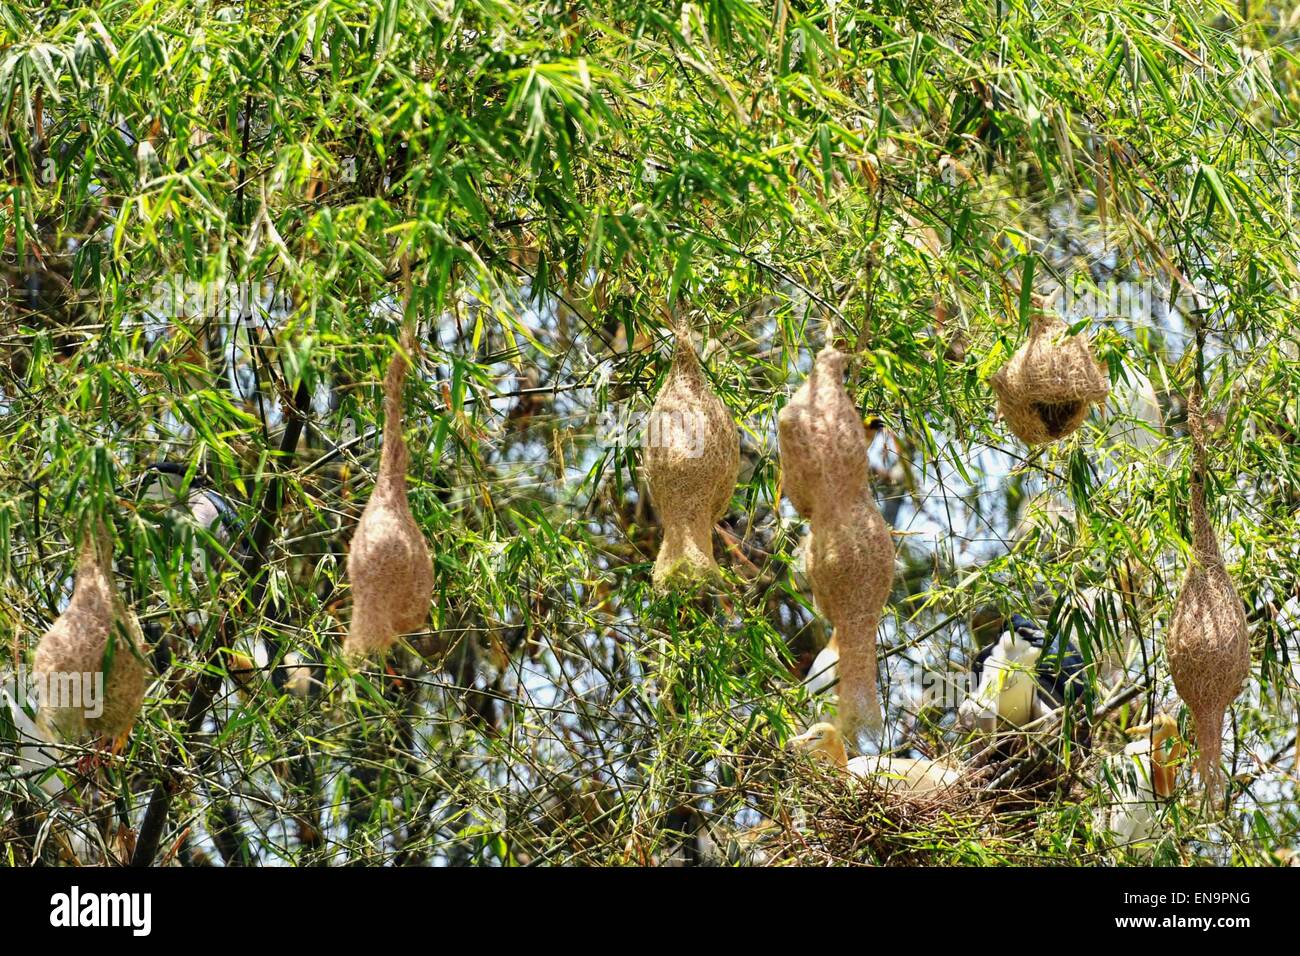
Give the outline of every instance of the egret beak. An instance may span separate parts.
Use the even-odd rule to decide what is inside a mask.
[[[804,749],[809,745],[815,743],[819,740],[820,735],[809,733],[807,732],[787,740],[786,749],[798,751]]]
[[[1148,723],[1139,726],[1131,727],[1125,730],[1125,734],[1130,737],[1137,738],[1150,735],[1152,728],[1152,724]]]

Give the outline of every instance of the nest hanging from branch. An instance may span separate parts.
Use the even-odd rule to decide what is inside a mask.
[[[689,587],[718,574],[712,546],[712,527],[727,511],[739,473],[739,431],[725,405],[709,387],[687,328],[677,328],[672,364],[649,414],[643,460],[651,500],[663,526],[663,540],[654,565],[653,583],[660,590]]]
[[[1223,560],[1205,504],[1206,455],[1199,385],[1192,394],[1187,415],[1193,443],[1194,464],[1191,488],[1191,510],[1194,552],[1173,610],[1166,641],[1167,658],[1176,689],[1191,711],[1196,728],[1200,775],[1212,799],[1222,787],[1220,764],[1224,715],[1241,690],[1251,668],[1246,612]]]
[[[817,355],[809,376],[778,414],[782,490],[802,517],[812,518],[817,503],[831,501],[849,489],[855,491],[866,486],[868,476],[867,441],[863,424],[843,385],[848,356],[828,345]]]
[[[894,549],[890,532],[876,505],[868,480],[867,431],[842,381],[848,357],[829,345],[817,355],[811,374],[778,416],[783,489],[798,511],[810,519],[810,537],[806,553],[806,571],[817,607],[833,626],[833,639],[839,650],[837,669],[840,731],[851,741],[860,729],[877,729],[883,724],[877,688],[876,631],[893,584]]]
[[[143,657],[144,638],[138,619],[118,594],[112,570],[112,547],[106,527],[96,520],[84,535],[78,560],[74,588],[69,604],[39,641],[33,669],[40,692],[40,715],[43,726],[54,735],[69,741],[91,736],[112,742],[128,734],[140,710],[144,696],[147,672]],[[102,674],[102,699],[95,703],[87,698],[88,684]],[[72,684],[76,684],[81,693],[70,693]],[[96,716],[89,715],[102,704],[102,711]]]
[[[1030,446],[1051,442],[1072,434],[1085,419],[1092,404],[1104,401],[1109,393],[1109,383],[1105,370],[1096,359],[1087,334],[1067,335],[1068,327],[1059,317],[1040,310],[1033,314],[1028,340],[990,380],[998,400],[999,411],[1015,435]]]
[[[385,377],[384,390],[385,419],[381,459],[376,485],[353,534],[346,565],[353,595],[353,609],[349,632],[344,643],[345,654],[356,657],[386,652],[402,635],[421,630],[427,625],[434,583],[431,553],[410,509],[407,482],[409,454],[403,435],[403,389],[409,365],[404,352],[413,351],[414,335],[408,328],[403,331],[401,351],[392,358]]]

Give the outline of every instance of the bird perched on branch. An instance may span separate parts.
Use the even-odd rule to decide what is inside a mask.
[[[858,778],[873,780],[879,786],[887,790],[926,793],[958,784],[962,769],[949,763],[921,758],[906,758],[879,756],[860,756],[849,760],[842,735],[834,725],[824,722],[813,725],[807,732],[789,741],[789,746],[794,750],[828,759],[835,766]]]
[[[1177,722],[1167,714],[1158,714],[1150,724],[1131,728],[1126,732],[1130,736],[1140,738],[1127,745],[1121,753],[1111,757],[1103,764],[1102,782],[1116,798],[1115,802],[1094,812],[1094,827],[1110,834],[1117,844],[1125,845],[1151,841],[1160,833],[1162,812],[1176,789],[1177,767],[1186,755],[1187,749],[1179,734]]]
[[[191,475],[189,466],[173,461],[160,461],[146,466],[137,487],[141,499],[165,503],[173,516],[212,538],[223,548],[230,545],[241,528],[236,508],[228,499],[211,487],[207,478],[199,472]],[[197,535],[190,548],[192,572],[197,582],[203,579],[209,567],[209,556],[201,537]],[[203,626],[206,616],[202,609],[186,612],[185,621],[195,633]]]
[[[206,476],[181,463],[165,460],[148,465],[140,479],[139,490],[143,499],[167,503],[174,515],[208,535],[222,548],[235,548],[245,530],[234,503],[213,487]],[[252,691],[256,674],[268,673],[276,690],[304,698],[318,695],[323,684],[324,666],[293,650],[281,651],[280,644],[263,631],[237,662],[229,661],[236,685],[247,693]],[[206,573],[210,553],[203,540],[197,536],[191,545],[192,569],[197,581]],[[204,610],[186,612],[185,621],[196,635],[207,619]],[[169,646],[157,622],[148,622],[145,627],[156,647],[163,648]],[[250,657],[256,662],[245,666]]]
[[[980,650],[971,666],[976,691],[959,705],[959,725],[992,733],[999,724],[1021,727],[1038,719],[1085,692],[1084,661],[1072,644],[1060,638],[1050,638],[1036,623],[1020,614],[1012,614],[1008,628],[999,639]]]
[[[146,467],[141,484],[145,497],[182,504],[189,518],[202,528],[209,531],[219,543],[228,544],[240,527],[237,510],[229,500],[212,488],[206,476],[197,472],[192,475],[187,487],[184,480],[190,469],[185,465],[170,461],[159,461]]]

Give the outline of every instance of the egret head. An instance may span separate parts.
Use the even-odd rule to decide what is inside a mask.
[[[834,725],[826,722],[819,722],[811,727],[804,733],[790,740],[788,746],[794,750],[812,755],[820,755],[840,766],[847,766],[847,754],[841,733]]]

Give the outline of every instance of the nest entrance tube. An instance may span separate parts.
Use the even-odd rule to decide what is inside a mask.
[[[851,737],[860,729],[879,730],[883,724],[877,686],[878,678],[876,634],[892,583],[894,556],[891,535],[873,500],[869,488],[814,513],[806,568],[816,605],[833,625],[833,638],[837,646],[838,704],[841,730]]]
[[[739,472],[739,432],[728,410],[707,382],[687,328],[678,327],[670,369],[650,411],[643,460],[650,497],[663,525],[663,540],[654,565],[653,582],[659,591],[690,588],[717,575],[718,569],[713,555],[712,528],[728,509]]]
[[[423,629],[428,621],[434,583],[432,561],[428,546],[411,512],[407,484],[409,453],[403,437],[403,390],[410,362],[405,354],[414,350],[414,332],[408,327],[403,329],[400,350],[391,360],[384,381],[384,429],[380,465],[375,487],[359,520],[349,548],[347,568],[353,596],[352,620],[344,644],[344,653],[353,658],[386,652],[402,635]]]
[[[817,607],[830,622],[839,652],[838,675],[839,726],[845,738],[852,741],[861,729],[877,731],[883,724],[877,689],[878,668],[876,634],[893,582],[894,549],[890,532],[875,503],[868,479],[868,435],[843,382],[848,356],[829,346],[817,355],[809,377],[777,416],[784,492],[800,513],[811,520],[806,558],[806,571]]]
[[[1088,337],[1082,333],[1070,337],[1064,320],[1040,310],[1033,315],[1028,340],[990,380],[997,397],[1000,413],[1014,434],[1029,446],[1043,444],[1068,436],[1082,424],[1092,404],[1105,401],[1109,393],[1109,383],[1104,369],[1095,358]]]

